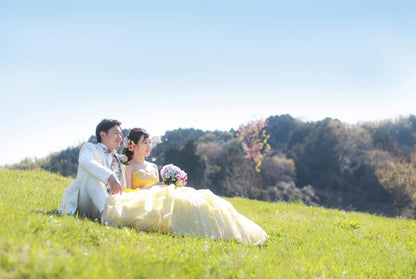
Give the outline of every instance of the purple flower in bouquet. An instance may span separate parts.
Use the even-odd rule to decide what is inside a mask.
[[[161,170],[161,176],[164,183],[168,185],[173,184],[177,187],[180,187],[186,184],[187,178],[187,173],[175,165],[171,164],[170,164],[163,166]]]

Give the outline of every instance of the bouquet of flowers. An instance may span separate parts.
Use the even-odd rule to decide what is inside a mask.
[[[163,166],[161,170],[161,176],[164,183],[168,185],[173,184],[177,187],[181,187],[186,184],[187,178],[187,173],[175,165],[171,164],[170,164]]]

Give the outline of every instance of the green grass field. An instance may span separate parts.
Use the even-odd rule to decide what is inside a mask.
[[[416,278],[416,221],[306,206],[302,204],[270,203],[237,198],[227,198],[237,210],[263,227],[270,237],[262,247],[245,245],[234,241],[218,241],[195,237],[175,237],[168,235],[141,232],[128,228],[102,227],[99,222],[76,216],[56,215],[63,191],[72,180],[46,171],[21,171],[0,169],[0,278]]]

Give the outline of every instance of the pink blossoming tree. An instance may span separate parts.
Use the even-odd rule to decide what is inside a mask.
[[[271,148],[267,142],[270,136],[266,132],[264,128],[266,125],[266,121],[262,120],[254,120],[256,121],[251,121],[246,124],[240,125],[237,135],[241,143],[246,158],[250,160],[251,164],[255,167],[256,172],[260,172],[260,168],[262,161],[264,157]]]
[[[254,120],[256,121],[251,121],[246,124],[240,125],[237,135],[242,147],[245,154],[245,158],[249,160],[251,164],[254,168],[257,175],[257,185],[261,190],[262,186],[260,171],[260,167],[264,157],[271,148],[267,142],[270,136],[266,132],[265,127],[267,123],[263,120]]]

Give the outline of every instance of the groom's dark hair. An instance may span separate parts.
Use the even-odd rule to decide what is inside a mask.
[[[97,143],[101,142],[102,141],[100,133],[102,131],[108,134],[108,130],[114,127],[115,126],[121,126],[121,122],[117,120],[111,119],[104,119],[97,125],[96,129],[96,133]]]

